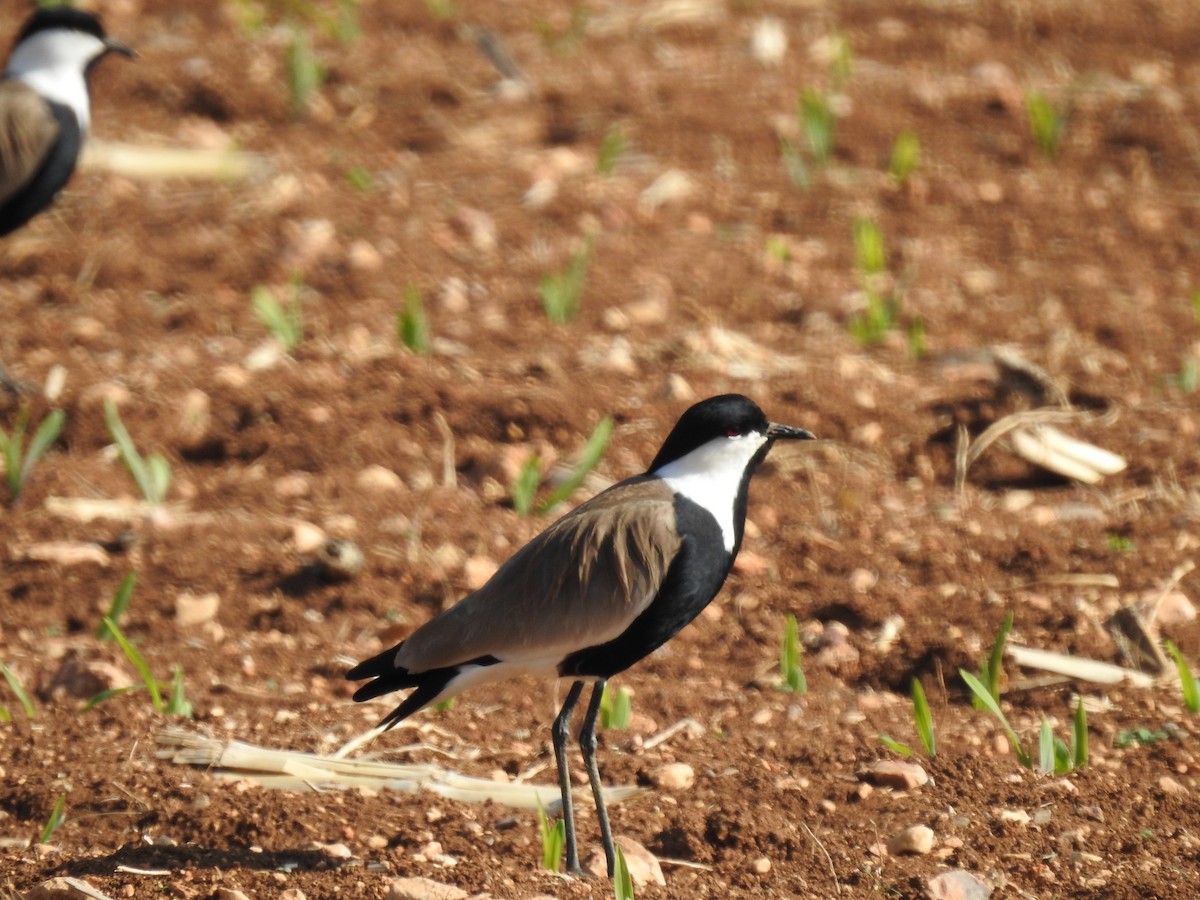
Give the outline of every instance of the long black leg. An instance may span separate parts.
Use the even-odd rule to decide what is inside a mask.
[[[603,795],[603,790],[596,758],[597,742],[595,732],[596,722],[607,680],[602,679],[596,682],[587,708],[580,735],[580,745],[596,807],[602,843],[606,857],[609,878],[613,877],[615,869],[615,850],[609,820]]]
[[[562,813],[565,824],[565,835],[567,871],[575,875],[584,875],[579,860],[566,748],[570,733],[570,722],[573,711],[584,686],[584,681],[575,681],[571,686],[559,713],[554,722],[552,730],[552,740],[558,773],[562,804]]]

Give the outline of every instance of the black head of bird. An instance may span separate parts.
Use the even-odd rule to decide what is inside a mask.
[[[11,233],[48,206],[72,175],[90,122],[90,99],[86,76],[93,65],[111,52],[132,57],[131,49],[107,36],[97,16],[64,6],[37,10],[22,27],[0,82],[0,235]]]
[[[401,689],[415,689],[382,722],[388,728],[425,706],[447,699],[468,688],[527,673],[573,680],[552,730],[565,824],[567,871],[581,874],[566,756],[571,715],[586,683],[594,684],[580,734],[580,745],[596,805],[601,836],[611,876],[615,854],[596,760],[595,726],[605,683],[665,643],[699,614],[721,589],[742,543],[749,478],[777,440],[813,439],[805,429],[770,422],[753,400],[731,393],[702,401],[684,412],[646,472],[616,484],[560,518],[505,562],[485,585],[413,632],[406,640],[348,671],[348,679],[374,679],[358,689],[353,699],[362,701]]]

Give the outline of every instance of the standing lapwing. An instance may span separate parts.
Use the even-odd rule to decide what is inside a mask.
[[[47,207],[73,174],[91,118],[87,75],[92,66],[111,51],[132,57],[132,50],[107,36],[95,15],[68,7],[54,7],[37,10],[22,28],[0,83],[0,236],[9,234]]]
[[[683,413],[645,474],[618,483],[568,513],[519,550],[479,589],[413,632],[405,641],[349,670],[347,679],[374,678],[353,695],[360,702],[400,689],[416,689],[380,723],[389,728],[424,707],[446,700],[467,688],[522,674],[573,679],[552,731],[565,824],[567,871],[581,875],[566,754],[571,716],[586,681],[594,684],[580,734],[580,745],[595,802],[610,877],[614,869],[614,848],[596,760],[596,721],[606,680],[655,651],[696,617],[721,589],[742,543],[750,478],[777,439],[814,439],[808,430],[769,422],[759,407],[747,397],[731,393],[701,401]]]

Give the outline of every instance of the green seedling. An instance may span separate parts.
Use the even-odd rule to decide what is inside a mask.
[[[1175,662],[1180,681],[1183,701],[1187,710],[1193,713],[1200,713],[1200,683],[1193,675],[1188,663],[1176,645],[1171,640],[1165,640],[1165,647]]]
[[[101,641],[114,639],[114,636],[107,626],[107,620],[118,624],[128,606],[136,583],[136,573],[131,571],[122,581],[114,594],[107,614],[95,631],[95,637]]]
[[[1033,90],[1026,93],[1025,102],[1030,129],[1036,144],[1043,155],[1049,159],[1055,159],[1060,152],[1062,136],[1065,130],[1065,118],[1040,91]]]
[[[121,648],[126,657],[142,677],[142,684],[102,691],[87,701],[84,707],[86,711],[115,696],[144,688],[148,691],[153,709],[158,713],[190,719],[193,706],[186,700],[183,668],[177,665],[173,668],[173,676],[169,694],[164,701],[163,686],[155,679],[147,662],[137,649],[129,642],[115,622],[106,615],[102,621],[104,627]]]
[[[302,287],[299,279],[293,278],[291,288],[291,296],[286,305],[280,303],[271,290],[261,285],[254,288],[251,294],[251,302],[256,315],[280,343],[287,352],[291,353],[302,343],[304,335],[302,304]]]
[[[842,31],[835,31],[831,36],[832,49],[830,71],[831,84],[834,92],[841,92],[847,84],[852,74],[853,68],[853,53],[848,39]]]
[[[1026,768],[1032,768],[1033,761],[1031,755],[1026,751],[1014,729],[1010,725],[997,700],[983,683],[973,675],[965,670],[960,669],[959,674],[972,692],[978,702],[977,706],[992,714],[1000,723],[1019,762]]]
[[[434,705],[433,709],[440,714],[447,712],[452,709],[455,703],[455,697],[451,697]]]
[[[911,697],[912,695],[914,728],[924,747],[927,754],[931,757],[936,756],[936,736],[931,712],[920,680],[914,677],[912,681]],[[880,734],[880,741],[889,749],[906,757],[912,756],[914,751],[911,747],[885,734]]]
[[[355,165],[346,171],[346,182],[356,193],[366,193],[372,189],[374,182],[373,176],[369,169],[359,165]]]
[[[786,618],[780,648],[780,669],[781,681],[778,688],[786,692],[803,694],[807,692],[807,681],[801,665],[802,651],[799,639],[797,619],[794,614],[789,613]]]
[[[48,844],[54,834],[64,823],[66,819],[65,807],[67,796],[63,793],[56,802],[42,830],[39,840],[39,844]]]
[[[900,310],[900,299],[893,293],[881,293],[878,286],[880,279],[887,271],[887,259],[882,233],[877,223],[867,217],[857,217],[854,222],[853,232],[855,251],[855,263],[866,298],[866,310],[851,317],[848,327],[851,335],[859,344],[867,346],[883,342],[890,331],[898,325]]]
[[[1177,388],[1183,393],[1189,395],[1195,393],[1200,385],[1200,367],[1194,357],[1188,356],[1183,361],[1178,372],[1164,377],[1164,382]]]
[[[324,83],[327,73],[326,67],[313,49],[311,36],[308,30],[300,27],[293,27],[286,55],[286,66],[288,83],[292,101],[292,114],[297,117],[303,117],[308,111],[312,101]]]
[[[632,695],[626,687],[622,686],[615,691],[611,690],[611,686],[606,684],[601,700],[600,713],[600,728],[605,729],[625,729],[630,727],[632,716]]]
[[[564,271],[549,274],[543,277],[538,285],[546,316],[554,323],[565,324],[575,319],[578,312],[593,245],[593,238],[587,237],[581,247],[571,257]]]
[[[1086,718],[1082,698],[1079,698],[1073,722],[1071,747],[1053,735],[1051,725],[1047,719],[1043,719],[1039,734],[1039,770],[1045,774],[1063,775],[1086,766],[1088,758],[1088,740]]]
[[[613,880],[614,900],[635,900],[634,885],[623,851],[619,845],[614,845],[615,854]]]
[[[117,447],[120,455],[147,503],[153,506],[159,506],[165,501],[172,479],[171,465],[161,454],[151,453],[145,458],[139,453],[121,419],[116,405],[110,398],[105,399],[105,417],[109,433]]]
[[[609,417],[605,417],[596,426],[587,441],[578,461],[567,477],[553,489],[537,509],[538,515],[545,515],[574,494],[599,463],[609,443],[613,428],[613,420]]]
[[[596,170],[599,175],[604,176],[611,175],[628,149],[629,140],[619,125],[612,125],[605,134],[598,151]]]
[[[903,130],[897,137],[893,145],[889,163],[888,172],[890,179],[898,186],[903,186],[920,165],[920,142],[916,134],[909,130]]]
[[[1004,621],[998,629],[989,656],[980,663],[979,679],[994,702],[999,703],[1003,678],[1003,656],[1008,637],[1012,629],[1014,618],[1010,610]],[[976,699],[972,704],[978,709],[987,708]]]
[[[551,824],[538,798],[537,810],[542,849],[542,867],[546,870],[553,872],[558,872],[565,841],[566,831],[565,820],[560,818]]]
[[[914,359],[919,360],[924,358],[928,352],[925,324],[923,318],[916,316],[909,322],[907,340],[910,356]]]
[[[32,701],[18,678],[5,663],[0,662],[0,673],[21,705],[27,718],[36,719],[36,710]],[[10,722],[12,717],[9,709],[5,706],[0,706],[0,722]]]
[[[885,734],[880,734],[879,738],[881,742],[886,748],[907,758],[912,756],[914,752],[911,747]]]
[[[531,454],[525,461],[518,472],[512,487],[512,500],[514,509],[520,516],[527,516],[531,514],[534,498],[541,479],[541,467],[540,460],[536,454]]]
[[[1106,543],[1109,550],[1118,553],[1129,553],[1136,550],[1136,544],[1132,539],[1124,535],[1117,533],[1109,533],[1106,538]]]
[[[1087,719],[1082,697],[1077,700],[1077,706],[1072,726],[1071,762],[1073,768],[1078,769],[1086,767],[1089,760],[1088,733]]]
[[[27,449],[24,449],[26,431],[29,418],[29,408],[24,404],[17,414],[11,436],[0,429],[0,454],[4,457],[5,475],[11,504],[15,503],[28,482],[35,467],[61,433],[65,420],[65,411],[55,410],[48,414],[37,427]]]
[[[1114,746],[1118,748],[1125,748],[1134,744],[1145,745],[1164,740],[1169,740],[1172,736],[1166,731],[1143,728],[1119,731],[1114,739]]]
[[[914,677],[912,681],[912,695],[914,726],[927,754],[931,757],[936,756],[936,734],[931,711],[924,691],[920,681]]]
[[[791,185],[806,191],[811,186],[811,178],[801,150],[792,142],[781,138],[780,145],[780,152],[785,172]]]
[[[836,116],[825,93],[812,88],[804,88],[801,93],[797,107],[797,118],[813,162],[819,169],[827,166],[833,158],[836,141]]]
[[[419,289],[415,285],[407,284],[404,290],[404,307],[397,315],[396,325],[397,335],[403,345],[418,355],[428,355],[431,350],[430,328]]]

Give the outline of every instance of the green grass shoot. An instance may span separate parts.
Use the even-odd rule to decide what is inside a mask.
[[[607,176],[613,173],[628,150],[629,144],[628,138],[619,125],[613,125],[606,132],[598,150],[596,169],[598,175]]]
[[[793,693],[807,693],[807,682],[801,663],[802,651],[799,639],[797,619],[794,614],[789,613],[786,618],[780,648],[780,671],[781,681],[778,689]]]
[[[82,709],[86,711],[115,696],[144,688],[148,691],[153,709],[160,714],[188,718],[192,716],[193,709],[185,694],[184,672],[180,665],[174,666],[172,680],[165,700],[163,693],[165,687],[156,680],[146,660],[125,636],[116,623],[106,615],[101,622],[121,648],[126,657],[138,672],[143,684],[106,690],[89,699]]]
[[[53,835],[64,823],[66,819],[65,807],[67,796],[65,793],[58,798],[42,830],[39,840],[40,845],[49,843]]]
[[[527,516],[531,514],[534,498],[541,479],[541,465],[539,457],[535,454],[531,454],[522,465],[513,483],[511,492],[514,510],[521,516]]]
[[[32,719],[36,718],[36,710],[32,701],[15,673],[4,663],[0,661],[0,673],[4,678],[10,689],[21,705],[27,718]],[[6,707],[0,706],[0,721],[6,722],[11,720],[11,714]]]
[[[1175,663],[1180,681],[1183,701],[1187,710],[1193,713],[1200,713],[1200,684],[1194,676],[1187,661],[1174,643],[1169,639],[1165,641],[1165,646]]]
[[[978,706],[992,714],[1000,723],[1019,762],[1026,768],[1032,768],[1033,760],[1022,744],[1019,737],[1008,721],[1000,707],[997,699],[993,697],[989,689],[975,676],[961,668],[958,672],[978,702]]]
[[[1054,159],[1059,155],[1063,134],[1065,130],[1065,118],[1040,91],[1032,90],[1027,92],[1025,98],[1026,110],[1030,128],[1034,140],[1042,154],[1049,159]]]
[[[193,710],[192,704],[186,699],[184,673],[181,665],[175,664],[173,674],[171,691],[163,710],[168,715],[183,718],[192,718]]]
[[[286,67],[288,84],[291,96],[293,116],[302,117],[308,112],[311,103],[325,81],[327,70],[313,48],[311,35],[306,28],[293,27],[286,53]]]
[[[936,756],[936,734],[931,711],[924,691],[919,679],[913,677],[911,690],[913,707],[914,726],[927,754],[931,757]]]
[[[900,132],[893,145],[889,163],[888,172],[890,178],[897,186],[903,186],[920,165],[920,140],[914,132],[906,129]]]
[[[887,269],[886,251],[881,229],[875,221],[864,216],[859,216],[854,219],[853,230],[856,269],[863,278],[885,273]]]
[[[881,742],[886,748],[907,758],[912,756],[914,752],[911,747],[885,734],[880,734],[879,738]]]
[[[855,254],[855,266],[860,278],[866,298],[866,307],[864,311],[851,317],[848,326],[851,336],[861,345],[866,346],[881,343],[899,322],[900,304],[898,297],[890,292],[886,294],[880,292],[877,283],[879,279],[887,270],[886,250],[881,229],[875,221],[866,217],[860,216],[854,219],[853,234]]]
[[[430,328],[419,289],[415,285],[407,284],[404,290],[404,307],[397,315],[396,329],[398,337],[405,347],[420,355],[428,355],[431,350]]]
[[[822,92],[812,88],[803,88],[797,106],[797,117],[811,157],[815,165],[820,168],[828,165],[832,159],[836,142],[836,117],[826,95]]]
[[[537,514],[546,515],[559,504],[567,499],[582,485],[588,474],[594,470],[601,460],[610,440],[613,428],[613,421],[611,417],[605,417],[596,426],[587,441],[578,461],[567,477],[559,484],[553,488],[545,499],[537,508]]]
[[[988,694],[996,704],[1000,700],[1003,677],[1003,656],[1008,637],[1013,626],[1014,616],[1010,610],[997,632],[989,656],[980,663],[979,679],[986,688]],[[972,704],[978,709],[986,708],[977,697]]]
[[[136,582],[136,572],[131,571],[124,578],[114,594],[107,614],[95,631],[95,637],[99,640],[111,640],[115,637],[108,628],[106,621],[119,623],[130,602]]]
[[[634,883],[623,852],[620,846],[614,844],[615,855],[613,881],[614,896],[615,900],[635,900]]]
[[[1079,696],[1072,726],[1071,760],[1072,768],[1079,769],[1087,766],[1089,758],[1087,718],[1082,696]]]
[[[109,432],[115,443],[122,459],[138,486],[145,500],[153,506],[161,505],[165,499],[172,480],[172,472],[170,464],[161,454],[151,453],[145,458],[139,453],[121,419],[116,404],[109,398],[105,399],[105,418]]]
[[[560,818],[551,824],[539,799],[537,806],[538,819],[542,850],[542,867],[546,870],[556,873],[559,869],[565,840],[566,829],[565,820]]]
[[[630,691],[624,685],[613,691],[610,684],[606,684],[602,696],[600,710],[600,728],[605,729],[625,729],[630,727],[632,716],[632,704]]]
[[[276,338],[287,352],[291,353],[302,343],[304,335],[301,290],[300,281],[293,279],[291,297],[286,305],[281,303],[270,289],[260,285],[253,288],[251,295],[251,301],[254,311],[260,320]]]
[[[544,275],[539,284],[539,290],[546,315],[553,323],[564,324],[574,320],[578,313],[593,246],[593,239],[589,236],[572,256],[563,271]]]
[[[359,165],[355,165],[348,169],[345,176],[347,184],[357,193],[366,193],[370,191],[374,184],[374,178],[370,170],[363,166]]]
[[[37,427],[27,449],[23,450],[29,417],[29,407],[23,404],[16,417],[11,436],[0,429],[0,454],[3,458],[10,503],[15,503],[28,482],[35,467],[59,436],[65,422],[65,411],[55,410],[48,414]]]
[[[1045,774],[1064,775],[1076,769],[1086,767],[1088,760],[1088,739],[1086,713],[1080,696],[1073,719],[1070,747],[1054,735],[1048,719],[1043,719],[1039,733],[1039,770]]]

